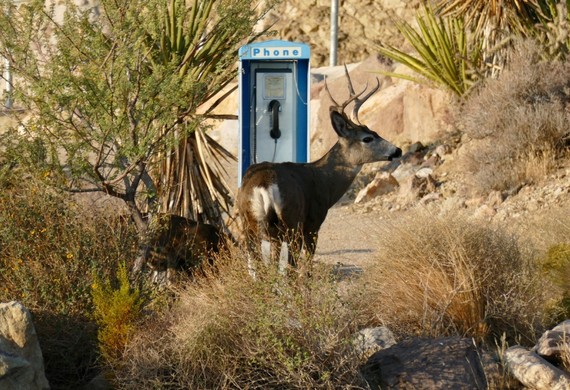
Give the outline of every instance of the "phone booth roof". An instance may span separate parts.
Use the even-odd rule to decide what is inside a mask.
[[[302,43],[279,40],[271,40],[267,41],[251,43],[243,46],[239,49],[239,56],[240,60],[306,60],[310,60],[310,49],[308,45]]]

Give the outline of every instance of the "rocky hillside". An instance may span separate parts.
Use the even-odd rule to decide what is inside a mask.
[[[409,20],[420,5],[420,0],[347,0],[339,2],[338,64],[363,61],[374,53],[374,47],[378,42],[382,42],[393,45],[399,45],[403,43],[402,39],[395,28],[392,19],[401,17]],[[279,39],[304,42],[311,46],[311,63],[314,68],[329,64],[330,30],[330,16],[331,0],[283,0],[268,16],[264,22],[266,26],[273,24]]]

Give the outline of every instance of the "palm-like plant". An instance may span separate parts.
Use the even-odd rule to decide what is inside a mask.
[[[195,95],[191,97],[192,102],[182,102],[177,108],[181,120],[176,131],[171,133],[173,148],[156,157],[153,173],[156,178],[161,211],[171,212],[205,222],[223,224],[222,213],[229,214],[233,199],[228,183],[224,179],[223,159],[235,158],[219,144],[207,135],[203,119],[217,117],[210,112],[234,89],[229,90],[201,114],[196,114],[196,109],[201,103],[210,101],[227,86],[237,73],[235,66],[238,45],[243,43],[244,29],[251,26],[251,5],[235,0],[195,0],[188,6],[184,0],[170,0],[168,6],[162,9],[163,17],[158,31],[149,32],[149,49],[153,63],[173,64],[182,79],[197,86]],[[153,34],[158,34],[160,39],[154,39]],[[251,41],[256,36],[249,36]]]
[[[556,3],[551,0],[542,5],[543,12],[539,16],[539,22],[536,26],[534,37],[546,50],[548,56],[553,59],[565,59],[570,51],[570,15],[568,11],[568,1],[561,1]]]
[[[398,29],[406,39],[415,49],[417,56],[412,55],[392,46],[382,44],[378,49],[380,53],[407,66],[415,72],[430,81],[443,86],[460,96],[465,94],[480,77],[479,69],[482,63],[480,46],[469,33],[462,18],[451,17],[445,18],[437,16],[430,7],[425,7],[423,14],[419,14],[416,18],[418,29],[404,21],[397,23]],[[422,81],[416,77],[400,74],[387,73],[385,74],[417,81]]]
[[[439,85],[443,85],[459,95],[464,95],[476,81],[484,77],[496,77],[503,68],[507,61],[508,50],[514,37],[532,38],[538,40],[544,48],[546,56],[551,58],[565,57],[570,50],[570,36],[568,7],[567,0],[435,0],[433,9],[426,5],[416,18],[418,29],[405,22],[400,22],[396,25],[405,38],[415,49],[418,56],[411,55],[397,48],[385,45],[380,46],[379,51],[386,56],[407,66],[415,72]],[[417,78],[399,74],[394,76],[417,80]]]
[[[523,38],[536,37],[543,31],[552,32],[552,23],[556,22],[557,4],[566,5],[565,0],[451,0],[437,0],[435,9],[437,13],[444,17],[451,16],[464,18],[467,25],[481,41],[483,54],[487,68],[487,75],[496,76],[504,66],[507,60],[506,55],[507,44],[514,36]],[[554,40],[543,39],[543,44],[551,47],[555,44]]]

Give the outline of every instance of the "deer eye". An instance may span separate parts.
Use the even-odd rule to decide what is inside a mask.
[[[367,143],[368,143],[372,142],[374,138],[370,136],[368,136],[364,138],[363,137],[362,142]]]

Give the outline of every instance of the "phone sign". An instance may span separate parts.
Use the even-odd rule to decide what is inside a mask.
[[[302,56],[302,52],[300,48],[294,47],[254,47],[252,50],[252,58],[293,58]]]

